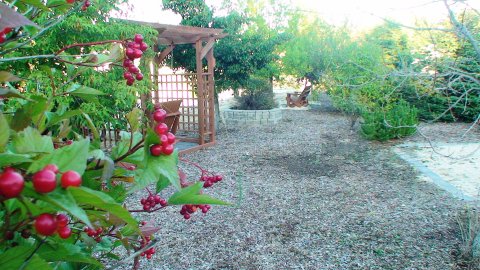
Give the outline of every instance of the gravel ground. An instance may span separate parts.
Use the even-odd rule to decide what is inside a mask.
[[[381,144],[364,140],[358,133],[349,129],[350,120],[337,112],[284,110],[284,120],[274,127],[257,127],[232,129],[220,128],[217,145],[184,157],[226,177],[216,185],[206,193],[233,203],[231,207],[215,206],[204,216],[198,213],[186,222],[178,212],[180,207],[172,207],[153,216],[145,215],[144,219],[156,222],[160,226],[158,251],[151,261],[142,260],[142,269],[443,269],[459,269],[454,260],[460,242],[454,217],[464,204],[432,184],[417,179],[417,172],[392,152],[392,143]],[[191,181],[197,180],[193,168],[185,167]],[[137,203],[142,194],[137,194],[131,198],[131,203]],[[421,140],[420,135],[410,140]]]

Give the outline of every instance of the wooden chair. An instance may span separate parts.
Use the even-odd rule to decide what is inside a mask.
[[[156,104],[154,108],[160,108],[164,109],[167,113],[166,119],[165,120],[165,124],[168,126],[171,133],[176,134],[177,130],[179,126],[179,121],[181,113],[179,110],[181,104],[183,100],[179,99],[181,100],[176,100],[168,101]]]
[[[312,87],[312,85],[308,85],[307,87],[306,85],[302,92],[287,93],[287,97],[286,98],[288,107],[300,107],[307,106],[308,102],[307,98],[311,91]]]

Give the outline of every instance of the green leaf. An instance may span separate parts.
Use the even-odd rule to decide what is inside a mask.
[[[67,212],[71,215],[83,222],[88,226],[92,227],[89,219],[86,213],[79,205],[79,204],[72,195],[71,190],[80,189],[75,187],[73,188],[71,187],[67,189],[59,188],[55,189],[54,191],[47,194],[40,194],[34,191],[31,185],[26,185],[24,191],[23,191],[25,195],[47,202]]]
[[[20,81],[21,79],[10,73],[5,71],[0,71],[0,82],[13,82]]]
[[[7,249],[3,254],[0,254],[0,269],[19,269],[30,254],[34,251],[34,247],[22,246],[18,246],[16,247]]]
[[[0,152],[3,152],[9,140],[10,134],[10,129],[7,121],[2,112],[0,112],[0,130],[3,132],[0,132]]]
[[[98,90],[85,86],[83,86],[78,84],[74,84],[65,92],[71,95],[79,97],[88,101],[94,102],[99,100],[96,99],[98,95],[105,95],[104,93]]]
[[[136,171],[135,184],[136,184],[129,192],[133,192],[144,188],[151,184],[154,184],[160,181],[168,180],[173,186],[179,190],[181,189],[177,167],[178,161],[178,152],[176,151],[170,155],[162,155],[155,157],[150,154],[150,145],[160,143],[158,135],[149,129],[145,138],[144,153],[144,159],[138,167]]]
[[[15,113],[15,114],[10,122],[10,128],[16,131],[21,131],[28,127],[31,123],[32,121],[31,114],[24,109],[26,108],[19,108]]]
[[[135,131],[132,142],[130,142],[131,134],[127,132],[123,131],[120,131],[120,136],[122,140],[118,142],[116,146],[112,148],[111,155],[112,159],[114,160],[122,156],[128,152],[130,148],[129,149],[130,145],[133,146],[140,142],[144,136],[140,133]]]
[[[208,195],[203,194],[199,194],[199,192],[203,186],[203,182],[198,182],[194,184],[182,189],[174,194],[169,198],[168,203],[173,205],[192,204],[208,204],[225,205],[229,205],[229,203],[216,199]]]
[[[30,155],[23,154],[5,153],[0,153],[0,167],[4,167],[10,165],[12,165],[21,163],[30,162],[32,161],[30,157]]]
[[[88,127],[89,127],[92,132],[93,137],[95,140],[99,140],[100,138],[99,132],[98,131],[93,122],[87,113],[82,113],[82,114],[87,122]]]
[[[167,179],[163,178],[159,180],[156,185],[156,193],[158,193],[162,191],[163,189],[167,188],[170,184],[170,183]]]
[[[132,111],[127,114],[126,113],[126,118],[130,126],[131,131],[134,132],[138,131],[139,128],[141,124],[141,122],[140,118],[141,118],[143,114],[142,110],[138,109],[139,108],[134,108]]]
[[[44,245],[38,250],[38,254],[47,261],[52,262],[62,261],[69,262],[85,263],[101,267],[102,265],[101,263],[94,259],[88,254],[83,251],[79,246],[67,243],[52,242],[48,245]]]
[[[44,167],[49,164],[56,164],[60,171],[64,172],[69,170],[73,170],[77,172],[82,175],[86,168],[87,159],[89,155],[89,139],[84,139],[79,141],[74,142],[70,145],[54,150],[52,153],[45,155],[36,161],[32,163],[28,169],[29,173],[35,172],[40,170]]]
[[[12,141],[12,145],[16,153],[20,154],[39,153],[51,153],[54,149],[52,141],[50,137],[46,136],[42,136],[39,131],[31,127],[27,127],[25,130],[15,135]]]
[[[111,62],[117,62],[122,60],[124,56],[124,52],[122,46],[118,43],[116,43],[111,46],[110,51],[109,57]]]
[[[57,124],[62,121],[70,118],[74,116],[81,115],[83,111],[79,110],[72,110],[64,113],[63,114],[51,113],[48,114],[48,122],[46,126],[47,127],[49,127]]]
[[[137,222],[125,208],[115,202],[115,200],[106,194],[102,192],[93,190],[83,187],[77,188],[68,188],[78,204],[83,205],[89,205],[104,210],[113,215],[121,219],[127,223],[133,226],[138,226]]]

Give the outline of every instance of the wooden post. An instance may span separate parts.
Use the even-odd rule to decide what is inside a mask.
[[[206,55],[208,64],[209,81],[208,85],[209,111],[209,124],[210,138],[210,142],[214,143],[216,134],[215,133],[215,99],[214,101],[215,93],[214,68],[216,63],[214,56],[213,49],[213,48],[213,44]],[[208,44],[213,43],[216,41],[212,38],[208,43]]]
[[[199,138],[199,145],[203,145],[205,142],[205,117],[204,113],[205,97],[204,93],[203,72],[203,67],[201,55],[202,49],[202,43],[201,39],[198,39],[195,44],[196,52],[196,60],[197,82],[197,87],[198,109],[198,116]]]

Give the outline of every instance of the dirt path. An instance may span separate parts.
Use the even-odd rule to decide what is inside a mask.
[[[212,195],[234,203],[234,207],[215,207],[205,216],[197,214],[185,222],[176,207],[155,216],[160,227],[161,242],[153,261],[144,263],[144,269],[443,269],[454,269],[454,255],[459,241],[454,217],[463,204],[432,184],[417,179],[417,175],[409,165],[395,155],[388,144],[381,144],[365,141],[355,132],[350,131],[348,118],[336,113],[286,110],[283,121],[274,127],[219,130],[217,146],[191,154],[187,158],[225,176],[225,180],[208,192]]]

